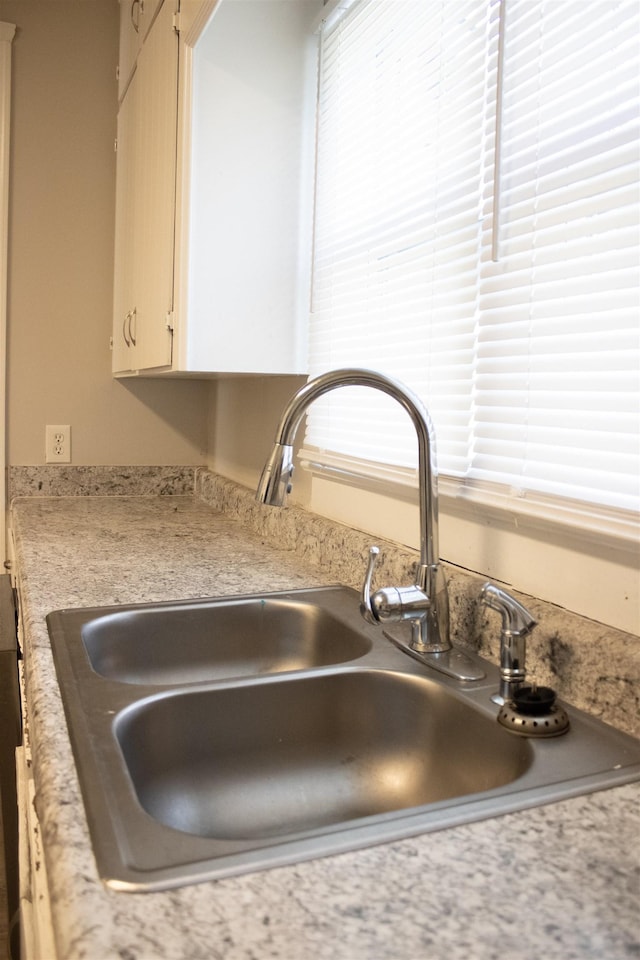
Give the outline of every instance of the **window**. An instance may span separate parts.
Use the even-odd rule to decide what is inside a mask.
[[[640,502],[639,139],[638,43],[640,11],[634,0],[358,0],[325,22],[321,44],[310,361],[312,374],[343,366],[370,366],[397,377],[424,399],[436,427],[440,472],[471,494],[577,514],[581,524],[618,523],[628,536]],[[305,456],[319,463],[365,474],[389,474],[404,481],[414,476],[415,438],[403,412],[387,398],[359,388],[332,392],[312,406],[309,414]]]

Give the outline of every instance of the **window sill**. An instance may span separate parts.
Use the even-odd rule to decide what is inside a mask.
[[[565,527],[575,537],[600,545],[604,544],[637,554],[640,535],[640,517],[627,511],[519,490],[499,484],[440,475],[438,479],[440,505],[475,516],[486,511],[505,518],[510,517],[516,526],[520,525],[541,531],[546,529],[557,531],[558,527]],[[301,463],[313,476],[348,484],[396,499],[417,504],[418,475],[416,470],[367,461],[304,447],[300,452]]]

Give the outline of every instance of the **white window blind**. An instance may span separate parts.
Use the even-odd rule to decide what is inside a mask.
[[[423,397],[428,383],[430,413],[437,422],[440,460],[459,473],[465,469],[470,442],[470,387],[474,349],[475,303],[479,257],[486,56],[486,5],[473,0],[459,0],[455,3],[362,1],[323,38],[320,86],[314,278],[310,335],[312,372],[353,364],[376,368],[398,377]],[[315,445],[373,460],[383,457],[402,466],[415,463],[415,438],[411,424],[393,401],[360,387],[331,394],[312,408],[309,437]],[[374,424],[382,424],[384,443]]]
[[[359,0],[322,38],[310,357],[311,374],[342,366],[369,366],[401,379],[425,400],[437,429],[439,471],[469,483],[496,484],[516,498],[535,493],[630,510],[638,508],[640,457],[639,133],[638,49],[640,6],[633,0]],[[392,401],[369,390],[352,388],[331,393],[310,408],[306,443],[329,461],[332,453],[411,467],[415,464],[415,436],[406,416]]]

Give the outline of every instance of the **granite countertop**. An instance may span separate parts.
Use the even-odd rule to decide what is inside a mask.
[[[161,893],[131,894],[107,891],[96,871],[45,623],[45,614],[60,607],[174,599],[321,585],[329,582],[322,570],[268,544],[258,535],[190,496],[21,498],[14,502],[12,523],[24,626],[25,674],[36,796],[51,897],[52,918],[59,958],[158,960],[165,958],[244,960],[312,958],[318,960],[487,960],[512,956],[556,960],[637,957],[640,952],[638,905],[640,866],[640,784],[634,784],[360,851]]]

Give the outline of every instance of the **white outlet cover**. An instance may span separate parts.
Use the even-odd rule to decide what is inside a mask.
[[[70,425],[46,425],[45,438],[45,463],[71,463],[71,429]]]

